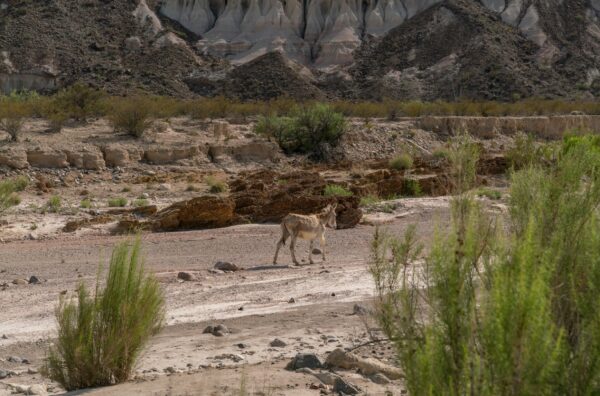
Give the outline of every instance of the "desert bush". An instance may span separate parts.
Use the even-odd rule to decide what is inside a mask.
[[[109,207],[123,207],[127,206],[128,201],[126,198],[122,197],[117,197],[119,198],[112,198],[107,201]]]
[[[298,153],[309,154],[319,160],[325,159],[329,148],[336,145],[346,130],[347,125],[343,115],[333,110],[333,108],[325,104],[318,103],[297,108],[290,117],[269,116],[261,118],[255,129],[256,132],[274,138],[283,150],[289,153]]]
[[[255,133],[264,136],[272,138],[277,142],[280,147],[284,148],[290,136],[293,132],[293,119],[289,117],[282,117],[274,115],[269,115],[267,116],[261,116],[254,128]]]
[[[373,195],[368,195],[360,198],[360,205],[361,207],[365,207],[373,205],[378,203],[381,202],[381,198],[377,196]]]
[[[23,103],[12,101],[0,101],[0,129],[8,133],[11,141],[18,141],[21,132],[24,124],[25,117],[27,114],[27,110]]]
[[[81,200],[80,204],[80,208],[85,209],[89,209],[92,207],[92,203],[90,199],[88,198]]]
[[[139,239],[131,246],[127,243],[120,244],[113,251],[104,287],[98,278],[93,296],[83,284],[79,286],[75,300],[61,297],[56,312],[58,327],[58,338],[50,348],[43,372],[51,379],[59,383],[68,391],[77,389],[110,385],[123,382],[128,380],[143,349],[152,335],[157,334],[163,324],[164,312],[164,298],[157,281],[146,273],[141,258],[141,244]]]
[[[420,184],[418,180],[412,179],[406,179],[403,181],[401,195],[405,197],[417,197],[421,195],[422,193]]]
[[[468,189],[474,177],[475,152],[467,140],[451,149],[456,197],[452,199],[451,224],[448,232],[437,231],[431,251],[425,255],[423,267],[414,265],[422,252],[413,226],[401,239],[377,231],[373,240],[371,268],[378,294],[377,315],[383,329],[394,343],[410,394],[546,395],[555,394],[591,395],[600,392],[600,315],[600,214],[596,211],[600,204],[600,153],[592,145],[578,144],[563,152],[557,161],[544,167],[534,164],[512,174],[508,235],[500,231],[506,229],[481,208]]]
[[[47,108],[45,116],[56,123],[55,127],[58,127],[60,122],[64,122],[68,118],[73,118],[77,120],[82,121],[91,116],[95,116],[101,114],[101,101],[105,95],[102,91],[97,90],[80,83],[76,83],[66,88],[55,95]],[[62,124],[59,125],[62,129]]]
[[[16,192],[21,192],[25,190],[29,185],[30,181],[28,177],[23,175],[17,177],[13,180]]]
[[[46,211],[53,213],[58,213],[60,210],[62,206],[62,201],[60,197],[55,195],[55,196],[50,197],[46,204],[46,208],[45,206]]]
[[[502,194],[500,191],[489,188],[483,188],[483,187],[476,190],[476,195],[480,197],[485,197],[491,200],[499,200],[502,198]]]
[[[402,154],[398,156],[397,156],[389,161],[389,165],[391,169],[399,171],[411,169],[413,165],[413,158],[408,154]]]
[[[327,197],[346,197],[351,196],[354,194],[352,192],[342,186],[334,184],[329,184],[325,187],[323,195]]]
[[[11,207],[20,204],[20,197],[16,194],[17,188],[16,183],[12,180],[5,180],[0,182],[0,214],[1,214]]]
[[[153,124],[150,119],[151,113],[151,108],[147,98],[141,97],[133,97],[124,99],[113,105],[109,112],[109,117],[114,130],[120,132],[124,132],[136,138],[141,138],[147,130]]]
[[[134,200],[133,203],[132,203],[134,207],[144,207],[149,205],[149,201],[147,199],[141,198]]]
[[[227,191],[228,189],[227,183],[218,179],[213,176],[207,176],[204,178],[204,182],[209,186],[209,191],[212,193],[222,193]]]

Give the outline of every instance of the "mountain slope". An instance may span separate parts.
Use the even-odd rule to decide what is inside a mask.
[[[285,95],[301,99],[322,97],[356,99],[380,99],[385,97],[423,100],[468,98],[505,100],[534,96],[578,98],[600,96],[600,0],[220,0],[58,0],[44,1],[22,0],[0,0],[0,90],[33,89],[49,92],[79,80],[119,94],[140,90],[181,97],[223,95],[244,99],[264,99]]]

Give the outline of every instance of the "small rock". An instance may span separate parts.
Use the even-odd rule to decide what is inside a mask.
[[[9,372],[5,370],[1,370],[0,368],[0,380],[6,378],[7,376],[8,378]]]
[[[240,270],[240,268],[236,265],[232,263],[228,262],[225,262],[219,261],[214,265],[214,269],[224,271],[228,271],[235,272]]]
[[[290,303],[295,303],[296,302],[294,298],[289,298],[291,299],[287,302]]]
[[[333,389],[334,393],[339,393],[349,395],[354,395],[359,393],[360,391],[356,386],[346,381],[340,377],[337,377],[334,382]]]
[[[240,307],[239,306],[238,311],[243,311],[244,309],[243,305],[242,307]]]
[[[170,366],[166,368],[165,367],[164,372],[167,373],[172,374],[176,373],[176,369],[174,367]]]
[[[210,326],[208,326],[203,330],[203,334],[212,334],[214,331],[214,327],[209,325]]]
[[[43,385],[38,384],[30,386],[27,390],[27,395],[35,395],[42,396],[47,395],[47,391],[44,385]]]
[[[214,329],[214,331],[220,331],[224,333],[230,333],[229,329],[224,325],[222,324],[218,324]]]
[[[355,304],[353,308],[353,314],[356,315],[362,316],[367,314],[368,313],[367,309],[363,306],[358,304]]]
[[[372,381],[377,384],[384,385],[388,384],[391,382],[390,381],[384,374],[380,373],[376,373],[370,377],[371,381]]]
[[[246,349],[250,347],[248,344],[242,343],[237,343],[239,344],[235,344],[238,348],[242,349]]]
[[[193,281],[195,278],[196,277],[192,274],[188,272],[179,272],[177,276],[177,278],[182,280],[185,281]]]
[[[170,191],[172,188],[170,184],[166,183],[163,183],[158,186],[158,190],[163,191]]]
[[[4,339],[8,339],[8,336],[5,334],[3,334],[1,338]]]
[[[29,368],[27,371],[27,373],[32,375],[34,374],[38,374],[38,370],[33,368]]]
[[[225,333],[220,330],[215,330],[212,334],[217,337],[221,337],[225,336]]]
[[[312,254],[315,255],[321,255],[322,253],[321,249],[317,248],[315,248],[312,250]]]
[[[9,356],[7,360],[10,362],[19,364],[24,363],[24,359],[21,358],[17,356]]]
[[[335,293],[331,293],[331,296],[334,297],[337,295]]]
[[[141,198],[144,199],[149,199],[150,197],[151,196],[147,193],[145,192],[141,194]]]
[[[39,284],[41,283],[40,279],[36,276],[31,276],[28,282],[30,284]]]
[[[288,364],[286,367],[287,370],[294,371],[303,368],[316,369],[324,367],[318,357],[314,354],[306,353],[298,353]]]
[[[24,279],[15,279],[11,282],[15,285],[27,285],[28,283],[28,281]]]
[[[287,345],[285,342],[279,339],[273,339],[275,340],[271,341],[269,345],[272,347],[278,347],[278,348],[282,347],[286,347]]]

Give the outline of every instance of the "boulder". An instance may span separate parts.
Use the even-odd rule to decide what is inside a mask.
[[[82,169],[93,170],[97,170],[102,169],[106,166],[102,152],[98,148],[94,147],[95,148],[85,148],[69,150],[66,151],[67,158],[70,165],[76,168]]]
[[[360,389],[354,385],[346,381],[342,378],[340,377],[336,377],[334,383],[333,388],[333,392],[336,393],[344,395],[354,395],[359,393]]]
[[[319,358],[315,354],[309,353],[299,353],[286,365],[286,369],[292,371],[305,368],[314,369],[318,369],[323,367],[323,365]]]
[[[219,261],[214,265],[214,269],[223,271],[228,272],[235,272],[241,270],[241,268],[234,264],[229,262],[225,262]]]
[[[151,220],[152,228],[157,231],[170,231],[182,229],[217,228],[231,225],[235,220],[235,203],[230,197],[204,196],[176,203],[158,212]]]
[[[34,167],[45,168],[65,168],[69,166],[66,153],[65,152],[49,147],[42,146],[33,148],[27,151],[27,159],[30,165]]]
[[[4,165],[14,169],[26,169],[29,165],[26,150],[20,146],[14,146],[10,145],[8,146],[0,147],[0,166]]]
[[[197,146],[191,146],[176,147],[154,146],[146,149],[144,156],[147,161],[153,164],[173,164],[181,160],[191,159],[200,154],[200,152]]]
[[[139,149],[133,147],[129,147],[119,144],[113,144],[107,146],[103,148],[104,155],[104,159],[107,166],[114,167],[124,167],[130,165],[132,162],[141,160],[141,155]]]

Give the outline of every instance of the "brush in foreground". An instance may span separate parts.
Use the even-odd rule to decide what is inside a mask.
[[[129,379],[137,360],[150,337],[160,330],[164,316],[164,297],[156,280],[145,273],[140,257],[141,244],[139,239],[131,246],[127,243],[120,244],[114,249],[104,289],[100,289],[100,281],[96,284],[95,295],[91,295],[83,284],[79,286],[77,297],[73,299],[61,299],[56,311],[58,327],[58,338],[49,350],[44,373],[51,379],[61,384],[66,390],[70,390],[109,385],[123,382]]]

